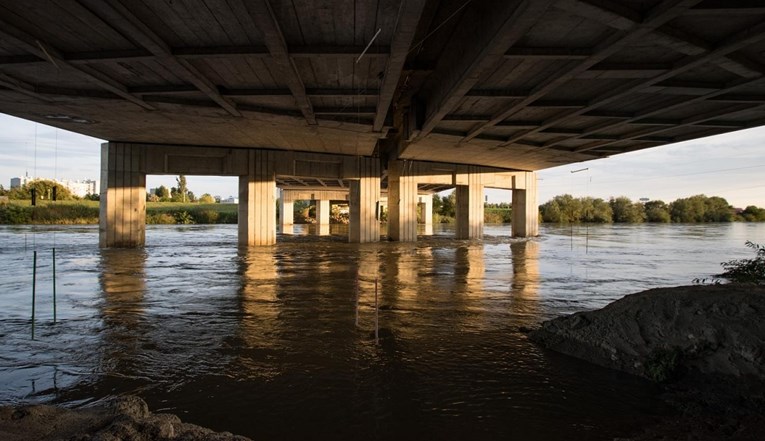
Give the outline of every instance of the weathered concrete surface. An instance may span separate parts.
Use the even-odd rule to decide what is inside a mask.
[[[0,439],[7,441],[34,441],[71,440],[85,441],[89,440],[108,441],[128,440],[135,441],[161,441],[165,440],[190,441],[246,441],[250,439],[225,432],[219,433],[197,426],[181,422],[177,416],[169,414],[153,414],[149,412],[147,404],[138,397],[121,397],[99,407],[77,410],[65,409],[53,406],[41,405],[18,407],[6,406],[0,408]]]
[[[734,376],[752,376],[761,380],[765,379],[765,286],[715,285],[655,289],[627,296],[599,310],[579,313],[545,322],[540,329],[531,332],[530,338],[545,347],[601,365],[639,375],[651,377],[665,368],[672,369],[676,367],[705,374],[722,374]],[[663,367],[662,363],[677,364]],[[668,361],[672,357],[677,357],[674,362]]]

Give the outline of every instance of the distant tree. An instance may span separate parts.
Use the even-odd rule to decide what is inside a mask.
[[[727,201],[727,200],[721,197],[714,196],[706,199],[705,203],[706,207],[704,218],[704,222],[731,222],[734,217],[734,209]]]
[[[188,191],[187,183],[185,175],[180,175],[176,178],[177,188],[177,192],[180,196],[180,202],[187,202],[188,196]]]
[[[154,193],[147,193],[146,201],[149,202],[159,202],[160,200],[160,198]]]
[[[57,200],[68,200],[79,199],[75,196],[74,196],[68,188],[51,180],[36,179],[28,182],[20,187],[10,190],[8,194],[9,199],[26,200],[31,200],[31,190],[35,188],[38,201],[39,200],[52,200],[53,187],[56,187],[56,195]]]
[[[187,201],[190,202],[195,202],[197,201],[196,197],[193,192],[189,191],[187,191]]]
[[[687,223],[704,222],[706,209],[705,200],[708,198],[704,195],[697,195],[686,198],[680,198],[670,203],[670,213],[672,222]]]
[[[582,217],[580,221],[592,223],[608,223],[612,222],[613,214],[610,204],[601,198],[594,199],[590,197],[580,198],[582,206]]]
[[[86,200],[95,201],[99,201],[100,199],[100,194],[96,193],[89,193],[83,198]]]
[[[449,195],[442,197],[441,208],[440,214],[443,216],[454,217],[456,216],[456,191],[453,190]]]
[[[216,203],[216,201],[214,197],[208,193],[205,193],[200,197],[198,202],[200,203],[207,204]]]
[[[660,200],[657,200],[644,203],[644,208],[647,222],[668,223],[671,221],[671,218],[669,210],[669,206],[664,202]]]
[[[584,213],[582,199],[577,199],[568,194],[556,196],[551,200],[540,206],[543,222],[564,223],[579,222],[582,218]]]
[[[749,205],[741,213],[742,219],[749,222],[761,222],[765,221],[765,208],[761,208],[753,205]]]
[[[678,199],[670,204],[670,214],[673,222],[731,222],[734,218],[734,210],[723,197],[708,197],[702,194],[684,198]]]
[[[432,195],[432,206],[433,214],[440,214],[442,209],[442,205],[443,205],[441,197],[440,197],[437,193]]]
[[[613,217],[613,221],[619,223],[640,223],[645,221],[645,215],[643,205],[638,203],[633,203],[628,197],[618,197],[610,199],[609,203],[612,209]]]
[[[7,196],[9,191],[5,189],[1,184],[0,186],[0,196]]]
[[[169,200],[171,196],[169,189],[163,185],[161,185],[155,189],[155,194],[160,200],[165,201]]]

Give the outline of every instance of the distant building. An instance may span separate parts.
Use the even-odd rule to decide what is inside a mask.
[[[74,195],[80,197],[84,197],[89,194],[98,194],[98,185],[96,180],[61,180],[42,178],[30,178],[27,174],[23,177],[16,177],[11,179],[10,186],[11,189],[19,188],[37,179],[41,179],[50,180],[58,183],[67,188]]]
[[[238,204],[238,198],[232,197],[234,196],[229,196],[228,198],[220,200],[220,203],[225,204]]]
[[[93,195],[98,193],[97,182],[94,180],[57,180],[55,181],[61,184],[68,188],[73,195],[80,197],[84,197],[89,194]]]

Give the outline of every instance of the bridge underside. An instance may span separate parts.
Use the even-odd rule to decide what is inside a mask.
[[[747,0],[328,0],[313,2],[290,0],[202,0],[150,1],[104,0],[50,0],[42,3],[0,0],[0,111],[113,142],[334,154],[377,159],[383,185],[396,179],[404,189],[412,187],[390,164],[406,160],[475,165],[527,172],[757,126],[765,120],[765,4]]]
[[[538,212],[536,201],[536,177],[534,172],[510,171],[496,168],[443,163],[402,160],[390,160],[387,166],[386,198],[381,197],[381,164],[379,158],[328,154],[290,152],[274,150],[155,145],[128,143],[106,143],[102,145],[100,247],[139,247],[145,244],[146,192],[146,175],[174,174],[235,176],[239,177],[239,244],[243,246],[273,245],[276,241],[277,222],[276,209],[276,190],[279,182],[308,182],[312,181],[347,183],[347,189],[314,188],[310,186],[282,188],[280,217],[282,228],[292,224],[293,201],[307,199],[318,201],[316,217],[320,226],[328,226],[330,200],[346,200],[350,207],[349,241],[356,243],[376,242],[380,240],[380,219],[383,209],[388,213],[388,238],[399,241],[417,241],[418,211],[425,225],[432,224],[432,193],[424,189],[456,188],[457,239],[480,239],[483,234],[483,190],[487,187],[513,190],[513,235],[520,237],[537,236]]]

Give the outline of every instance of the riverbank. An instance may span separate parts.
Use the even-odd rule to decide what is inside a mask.
[[[737,440],[762,439],[765,434],[765,286],[732,285],[687,286],[654,289],[626,296],[599,310],[578,313],[548,321],[529,334],[530,339],[546,348],[604,366],[648,378],[664,385],[663,399],[678,412],[628,440],[669,440],[674,439],[719,440],[724,439]]]
[[[114,399],[95,407],[74,410],[45,405],[25,406],[16,407],[8,406],[0,407],[0,439],[8,441],[89,440],[110,441],[114,440],[149,441],[179,440],[186,441],[208,440],[223,441],[247,441],[251,439],[225,432],[217,432],[181,421],[177,416],[170,414],[157,414],[149,412],[147,404],[139,398],[131,396]]]

